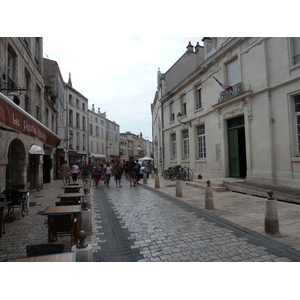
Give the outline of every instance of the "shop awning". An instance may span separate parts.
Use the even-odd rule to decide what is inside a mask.
[[[61,139],[54,133],[44,125],[29,114],[4,95],[5,94],[0,93],[0,122],[12,129],[25,135],[31,136],[38,139],[48,146],[55,147],[59,144]]]
[[[91,158],[92,157],[97,159],[98,158],[105,158],[106,156],[102,154],[91,154]]]
[[[29,154],[45,155],[45,153],[42,147],[41,147],[37,145],[32,145],[29,150]]]

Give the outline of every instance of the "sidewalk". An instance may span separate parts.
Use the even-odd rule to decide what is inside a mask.
[[[214,206],[214,210],[209,210],[209,212],[236,224],[266,236],[295,249],[300,250],[300,205],[277,201],[277,206],[279,225],[279,235],[275,236],[271,236],[264,233],[265,201],[268,197],[267,193],[264,198],[228,191],[221,192],[213,192]],[[200,209],[205,209],[205,189],[194,187],[186,184],[188,182],[181,181],[182,191],[182,197],[176,197],[179,200]],[[176,194],[176,181],[165,180],[162,176],[159,176],[160,186],[159,191],[175,197]],[[211,183],[220,184],[224,181],[238,181],[237,179],[223,178],[210,178]],[[155,189],[155,180],[149,176],[146,185]],[[143,184],[143,179],[141,179],[139,184]],[[276,200],[276,194],[274,196]]]

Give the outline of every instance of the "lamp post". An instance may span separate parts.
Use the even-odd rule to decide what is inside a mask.
[[[179,111],[177,115],[178,116],[176,116],[179,123],[185,125],[185,124],[189,124],[191,128],[191,122],[190,121],[188,122],[183,122],[181,121],[183,116],[182,115]]]

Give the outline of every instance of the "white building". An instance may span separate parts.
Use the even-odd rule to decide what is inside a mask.
[[[161,163],[161,170],[170,166],[179,165],[190,167],[196,175],[215,177],[241,177],[249,180],[291,186],[298,186],[300,182],[300,116],[300,81],[300,38],[222,38],[203,38],[204,48],[197,49],[192,55],[197,57],[193,65],[184,63],[191,48],[187,47],[188,51],[164,74],[158,72],[158,86],[152,106],[154,151],[155,162]],[[227,86],[232,86],[233,91],[226,91],[218,84],[215,78]],[[190,66],[190,73],[181,72],[182,66]],[[182,74],[182,77],[168,76],[169,72]],[[179,122],[176,117],[180,111],[182,117]]]

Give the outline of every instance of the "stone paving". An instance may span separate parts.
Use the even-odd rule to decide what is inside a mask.
[[[236,208],[242,203],[236,202],[234,211],[227,200],[236,194],[230,192],[218,193],[217,200],[221,200],[228,205],[208,212],[202,209],[203,201],[197,200],[203,196],[203,191],[195,188],[183,186],[183,198],[174,198],[174,183],[161,181],[161,189],[154,189],[154,179],[149,178],[148,183],[130,189],[128,181],[123,180],[123,188],[116,188],[113,181],[109,189],[102,186],[98,189],[91,187],[93,226],[93,234],[87,238],[86,242],[93,245],[94,261],[173,261],[177,262],[186,261],[271,261],[300,261],[300,252],[289,242],[299,236],[299,230],[291,230],[291,234],[287,233],[283,234],[283,239],[267,236],[261,233],[261,228],[256,231],[249,227],[244,227],[242,213]],[[58,194],[62,192],[62,181],[55,181],[50,184],[45,184],[43,190],[31,193],[31,203],[29,215],[18,221],[18,209],[5,220],[6,232],[0,240],[0,261],[26,256],[26,244],[47,242],[47,227],[43,224],[46,217],[40,214],[49,206],[54,204]],[[57,241],[66,243],[66,251],[70,251],[69,237],[64,237]],[[261,218],[261,206],[263,199],[259,199],[259,209],[254,200],[253,204]],[[226,214],[230,218],[225,220]],[[293,218],[297,217],[297,211]]]

